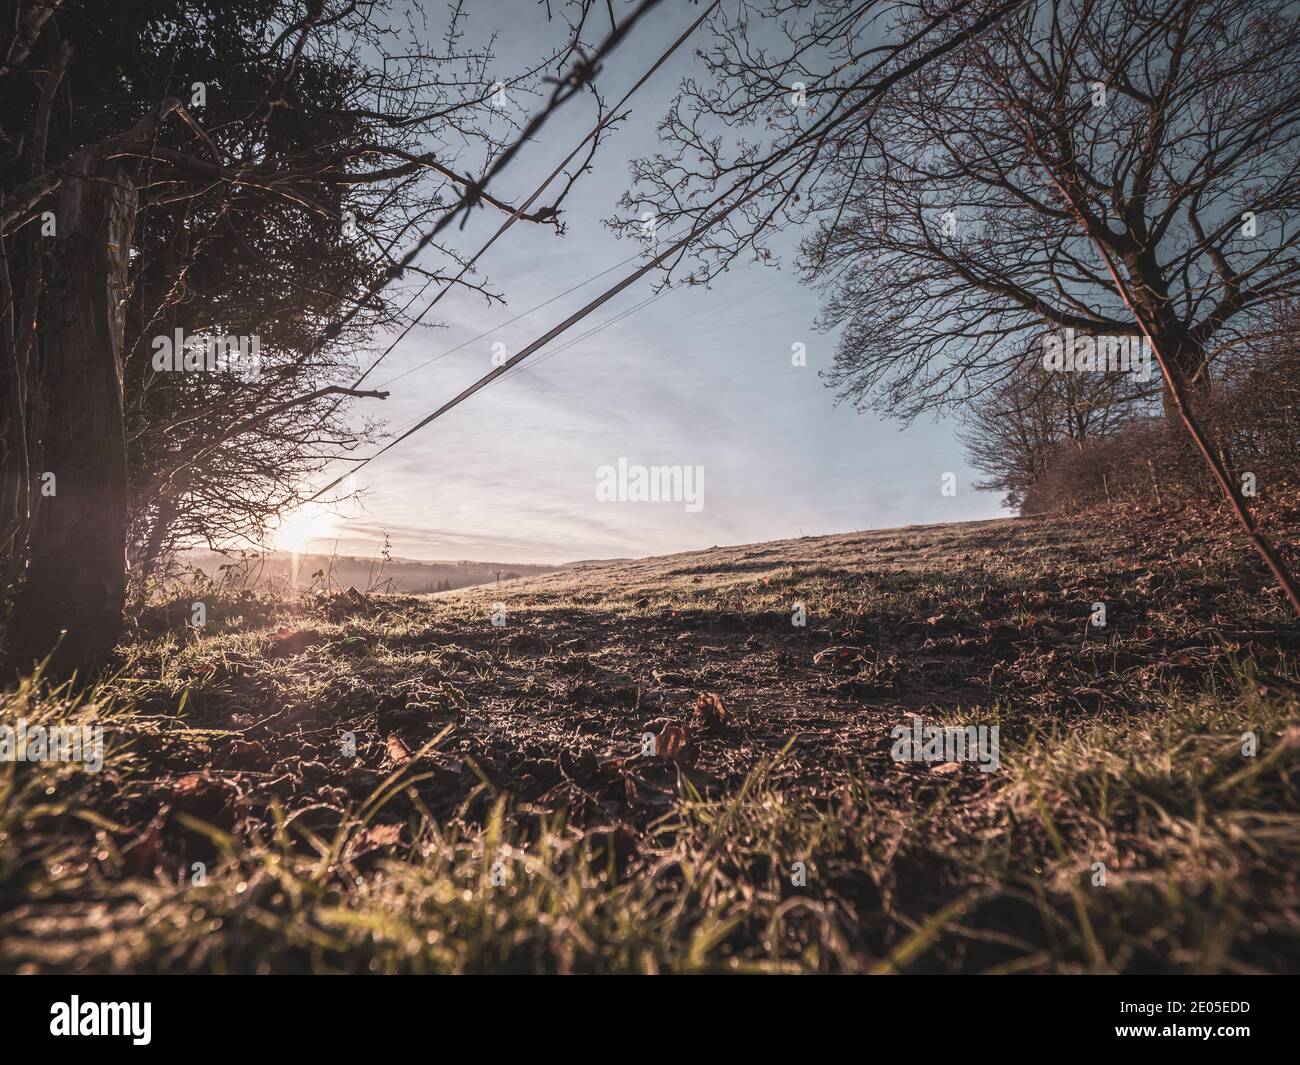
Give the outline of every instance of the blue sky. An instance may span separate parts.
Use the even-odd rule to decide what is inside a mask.
[[[836,337],[813,331],[819,296],[798,284],[788,259],[782,268],[742,264],[706,287],[680,288],[549,358],[547,353],[653,295],[646,278],[521,366],[359,471],[354,483],[364,496],[325,515],[314,509],[290,520],[281,544],[373,555],[387,533],[395,556],[538,562],[659,554],[727,544],[912,524],[987,518],[1003,513],[997,494],[977,492],[951,421],[918,422],[912,428],[840,405],[817,373],[831,362]],[[690,42],[634,97],[630,119],[610,138],[566,206],[567,235],[519,222],[481,261],[482,273],[508,303],[487,308],[481,296],[465,291],[449,293],[435,311],[438,328],[417,328],[390,353],[369,384],[391,387],[391,398],[356,408],[394,429],[423,416],[491,368],[494,342],[513,354],[633,267],[632,263],[509,325],[509,320],[637,252],[602,226],[628,184],[628,160],[655,151],[656,126],[683,75],[700,71]],[[704,467],[704,507],[692,514],[680,504],[597,501],[597,470],[624,457],[630,464]],[[589,130],[594,114],[587,100],[573,99],[493,184],[493,193],[512,202],[523,199]],[[612,57],[597,81],[606,99],[613,102],[696,16],[697,7],[663,4]],[[554,40],[561,27],[546,24],[544,6],[520,0],[471,4],[471,32],[512,26],[497,46],[503,73],[528,62],[540,42]],[[468,255],[497,227],[502,216],[484,209],[450,239]],[[424,363],[492,328],[494,332],[426,367]],[[807,347],[807,366],[791,365],[792,344]],[[956,474],[956,495],[941,494],[942,474]]]

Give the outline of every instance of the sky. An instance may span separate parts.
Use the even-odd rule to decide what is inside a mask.
[[[839,404],[817,372],[831,365],[836,337],[813,330],[820,295],[798,283],[789,259],[779,268],[743,263],[705,287],[677,287],[636,310],[654,291],[646,277],[513,371],[366,466],[349,483],[362,497],[327,511],[314,506],[289,517],[276,540],[280,547],[373,556],[387,538],[394,557],[547,563],[661,554],[800,536],[994,517],[1005,513],[996,493],[977,492],[952,419],[901,424]],[[457,289],[434,310],[435,328],[418,327],[399,343],[366,385],[392,391],[387,401],[362,400],[356,410],[393,430],[419,419],[492,368],[496,342],[511,356],[642,261],[588,280],[639,252],[603,226],[630,181],[628,162],[656,151],[657,125],[683,76],[702,72],[690,40],[633,99],[631,116],[607,142],[567,203],[565,235],[520,221],[480,261],[483,276],[507,301],[487,307],[481,295]],[[519,203],[591,128],[594,108],[580,96],[567,103],[492,183],[493,194]],[[469,6],[471,35],[509,28],[496,45],[502,71],[520,68],[561,31],[532,0],[477,0]],[[604,97],[615,102],[700,11],[676,1],[655,8],[611,57],[597,80]],[[702,467],[698,505],[598,498],[602,467],[616,468]],[[497,228],[503,216],[483,209],[450,240],[469,255]],[[807,366],[791,365],[794,344],[805,344]],[[945,473],[955,474],[955,495],[941,492]],[[340,463],[319,484],[349,470]]]

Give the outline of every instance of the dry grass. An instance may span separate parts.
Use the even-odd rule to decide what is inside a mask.
[[[96,775],[75,764],[0,763],[0,967],[25,970],[412,971],[1285,971],[1300,961],[1299,629],[1245,551],[1205,520],[1114,511],[1092,522],[990,522],[798,540],[594,567],[429,598],[213,599],[200,587],[146,613],[110,675],[77,699],[35,683],[3,697],[0,721],[95,719],[109,726],[109,761]],[[915,714],[935,723],[999,725],[1000,771],[893,762],[890,729]],[[694,721],[692,707],[702,692],[720,694],[727,720]],[[642,754],[644,733],[687,741],[669,757]],[[209,623],[201,635],[183,629],[191,600],[207,597]],[[1087,625],[1093,601],[1109,608],[1104,630]],[[791,625],[794,603],[805,605],[807,626]],[[1257,754],[1243,756],[1243,733],[1255,734]],[[283,626],[299,643],[270,639]]]

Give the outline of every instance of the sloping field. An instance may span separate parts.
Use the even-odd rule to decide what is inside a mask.
[[[144,614],[113,675],[80,700],[30,689],[6,696],[2,718],[106,724],[106,765],[2,763],[0,964],[9,969],[466,970],[1279,971],[1300,963],[1300,629],[1246,547],[1206,510],[1159,515],[1118,510],[1075,520],[1009,520],[808,538],[573,569],[424,599],[349,595],[309,600],[216,599],[196,589]],[[1276,506],[1265,518],[1295,543],[1300,513]],[[203,630],[184,628],[196,599],[208,609]]]

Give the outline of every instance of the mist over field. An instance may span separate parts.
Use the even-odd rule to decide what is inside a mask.
[[[189,552],[182,561],[213,580],[269,589],[318,590],[374,589],[415,594],[427,594],[548,572],[556,567],[465,560],[457,561],[420,560],[396,558],[362,558],[332,554],[313,554],[290,552],[263,552],[235,561],[225,554]]]

